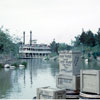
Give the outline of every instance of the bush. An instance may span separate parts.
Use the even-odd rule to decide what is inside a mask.
[[[10,66],[13,66],[18,67],[18,64],[16,63],[14,63]]]
[[[27,62],[22,62],[21,64],[25,66],[26,68],[27,66]]]
[[[95,60],[96,58],[97,60],[97,54],[95,52],[93,53],[92,54]]]
[[[44,60],[49,60],[49,59],[48,55]]]
[[[50,56],[51,57],[57,56],[59,54],[55,53],[51,53]]]
[[[3,64],[0,64],[0,68],[3,68]]]

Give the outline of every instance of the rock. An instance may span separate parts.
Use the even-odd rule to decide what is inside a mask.
[[[21,69],[25,68],[25,66],[21,64],[19,66],[20,70]]]
[[[10,68],[10,65],[9,64],[5,64],[4,67],[5,68]]]
[[[13,66],[10,66],[10,69],[15,69],[17,67]]]

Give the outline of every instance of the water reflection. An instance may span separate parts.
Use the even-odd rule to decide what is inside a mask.
[[[44,86],[50,86],[55,87],[56,85],[56,81],[55,76],[58,72],[58,64],[55,63],[57,62],[47,62],[43,61],[40,59],[28,59],[26,60],[28,65],[26,69],[21,69],[11,70],[5,71],[4,69],[0,70],[0,98],[19,99],[19,98],[22,99],[32,99],[35,95],[36,97],[36,88]]]
[[[0,98],[5,98],[5,95],[7,95],[7,93],[10,89],[11,91],[12,86],[11,77],[11,73],[12,72],[3,70],[1,71],[0,72]],[[5,73],[5,74],[4,75],[4,73]]]
[[[92,61],[87,63],[83,61],[83,65],[82,69],[91,69],[100,70],[100,62],[98,61]]]
[[[11,70],[6,69],[6,70],[4,69],[0,70],[0,100],[1,98],[10,99],[32,99],[35,95],[36,97],[36,88],[40,87],[49,86],[56,87],[56,73],[57,75],[59,71],[59,67],[57,62],[54,62],[44,61],[40,59],[28,59],[26,60],[28,65],[26,69],[17,69],[13,70],[9,69]],[[100,69],[100,62],[93,61],[95,62],[85,63],[84,61],[82,65],[81,64],[81,69]]]

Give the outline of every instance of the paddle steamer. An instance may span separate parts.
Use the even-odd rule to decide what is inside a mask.
[[[19,48],[19,52],[20,58],[45,58],[49,56],[51,52],[50,46],[46,44],[37,44],[37,40],[32,40],[32,31],[30,31],[30,44],[25,44],[25,32],[23,32],[23,43],[22,44]]]

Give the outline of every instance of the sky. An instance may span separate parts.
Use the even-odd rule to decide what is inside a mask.
[[[80,34],[81,34],[82,30],[83,27],[85,31],[92,30],[95,34],[98,30],[99,27],[100,29],[100,0],[0,0],[0,26],[4,25],[4,28],[8,29],[11,36],[17,36],[21,38],[22,40],[23,35],[23,31],[25,31],[26,35],[26,43],[29,43],[30,31],[31,29],[32,31],[32,39],[37,39],[38,41],[38,43],[46,43],[48,44],[51,43],[54,38],[56,42],[71,44],[71,40],[74,40],[74,37]]]

